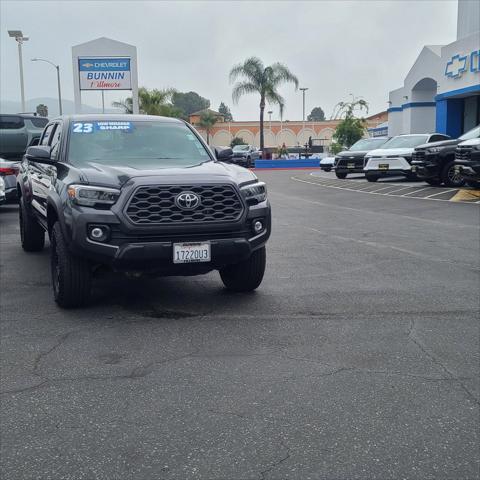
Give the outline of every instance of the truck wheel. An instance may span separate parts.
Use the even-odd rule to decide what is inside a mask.
[[[89,262],[84,259],[73,256],[68,250],[58,221],[53,226],[51,237],[51,268],[52,282],[55,300],[60,307],[65,308],[79,307],[86,304],[90,296],[91,282],[91,274]]]
[[[261,284],[264,275],[266,263],[266,251],[265,247],[263,247],[251,253],[253,254],[247,259],[237,264],[227,266],[219,272],[225,287],[229,290],[236,292],[246,292],[254,290]]]
[[[441,180],[445,186],[452,187],[461,187],[465,184],[465,180],[461,176],[455,172],[454,166],[454,162],[451,161],[446,164],[442,170],[441,175]]]
[[[366,178],[368,182],[376,182],[380,177],[378,175],[370,174],[366,174]]]
[[[27,211],[23,197],[20,198],[19,213],[19,219],[21,243],[23,250],[27,252],[35,252],[40,251],[44,248],[45,238],[45,232],[32,215]]]
[[[337,178],[340,179],[345,179],[347,177],[347,173],[342,172],[338,172],[336,171],[335,173]]]
[[[442,183],[441,182],[440,178],[434,177],[433,178],[429,178],[423,179],[425,182],[432,186],[438,186]]]

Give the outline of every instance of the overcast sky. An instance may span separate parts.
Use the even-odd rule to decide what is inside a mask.
[[[370,104],[372,113],[386,109],[389,90],[399,87],[423,46],[427,44],[448,44],[456,39],[457,0],[440,0],[374,1],[362,0],[257,2],[239,1],[94,1],[42,1],[0,0],[0,51],[1,57],[0,96],[2,100],[20,100],[17,48],[16,42],[8,37],[7,29],[21,29],[30,39],[24,46],[25,89],[27,98],[57,97],[55,70],[47,64],[29,61],[33,57],[43,57],[61,65],[63,97],[73,100],[71,46],[104,36],[138,46],[139,85],[151,88],[173,87],[181,91],[193,90],[210,100],[215,110],[221,101],[228,103],[236,120],[256,119],[258,115],[258,97],[243,97],[237,106],[232,104],[228,73],[233,65],[252,55],[258,56],[267,64],[278,61],[287,65],[299,78],[301,85],[309,88],[306,97],[307,114],[314,106],[321,106],[329,117],[336,102],[347,98],[350,93],[364,97]],[[287,101],[284,119],[296,120],[302,117],[301,93],[286,85],[280,89]],[[100,107],[100,93],[90,93],[84,102]],[[110,92],[108,102],[125,96],[125,92]],[[273,118],[278,118],[278,110],[275,106]]]

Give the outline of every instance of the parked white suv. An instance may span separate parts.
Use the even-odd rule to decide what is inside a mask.
[[[416,176],[411,169],[412,154],[416,146],[424,144],[446,140],[450,138],[446,135],[435,133],[431,134],[407,134],[394,137],[385,143],[381,149],[372,150],[366,154],[364,170],[367,180],[371,182],[377,181],[380,177],[388,175],[404,175],[408,178],[415,178]]]

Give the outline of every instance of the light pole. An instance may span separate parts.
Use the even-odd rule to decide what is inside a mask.
[[[307,89],[308,91],[308,87],[304,87],[299,89],[302,91],[303,99],[303,112],[302,121],[303,125],[302,126],[303,130],[305,130],[305,93]]]
[[[58,93],[59,111],[59,115],[62,115],[62,106],[61,89],[60,74],[60,70],[59,66],[48,60],[40,58],[33,58],[32,61],[42,61],[47,63],[55,67],[57,72],[57,83]]]
[[[28,37],[24,37],[22,31],[18,30],[9,30],[8,33],[10,37],[15,38],[18,44],[19,67],[20,75],[21,102],[22,106],[22,112],[26,111],[25,101],[24,84],[23,67],[22,48],[22,44],[30,39]]]

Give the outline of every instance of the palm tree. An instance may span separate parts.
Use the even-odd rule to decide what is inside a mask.
[[[217,122],[218,121],[218,117],[213,113],[207,110],[201,113],[200,118],[198,124],[198,126],[206,131],[207,135],[207,144],[209,144],[209,141],[210,133],[213,127]]]
[[[280,105],[283,113],[283,108],[285,101],[277,90],[280,85],[284,83],[293,83],[297,90],[299,83],[297,78],[287,67],[280,63],[275,63],[269,66],[265,67],[262,61],[256,57],[250,57],[240,64],[233,67],[230,73],[230,83],[235,82],[239,77],[243,79],[233,86],[232,96],[234,103],[237,103],[241,96],[245,94],[256,93],[260,94],[260,150],[264,150],[264,113],[266,102]]]
[[[138,92],[139,100],[139,109],[141,113],[149,115],[172,116],[176,116],[180,113],[171,105],[171,98],[175,90],[173,89],[166,89],[160,90],[156,89],[150,90],[144,87],[140,87]],[[124,109],[125,113],[133,113],[133,101],[131,96],[123,101],[117,102],[112,102],[112,106]]]

